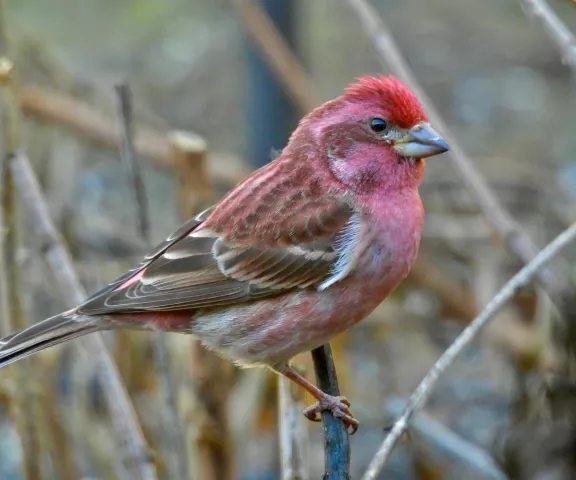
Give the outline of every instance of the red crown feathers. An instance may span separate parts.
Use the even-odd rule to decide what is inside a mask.
[[[411,127],[422,121],[427,121],[427,117],[420,102],[416,96],[407,86],[394,76],[386,76],[381,74],[377,77],[367,75],[356,78],[357,82],[351,84],[346,87],[343,97],[348,100],[353,101],[360,101],[373,100],[386,111],[386,119],[394,123],[403,128]]]

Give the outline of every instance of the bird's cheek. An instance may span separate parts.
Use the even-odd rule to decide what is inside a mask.
[[[343,183],[358,193],[368,193],[373,190],[379,188],[386,178],[385,171],[385,162],[382,156],[381,152],[375,150],[368,145],[358,144],[348,151],[346,158],[331,158],[330,168],[336,177]]]

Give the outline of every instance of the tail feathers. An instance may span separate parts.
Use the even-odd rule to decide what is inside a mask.
[[[4,338],[0,339],[0,368],[11,363],[31,355],[41,350],[77,337],[91,333],[103,329],[94,321],[91,322],[89,317],[83,317],[70,312],[66,312],[44,320]]]

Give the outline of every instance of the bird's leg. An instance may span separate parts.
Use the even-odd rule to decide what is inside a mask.
[[[309,420],[316,421],[320,421],[318,414],[324,411],[330,411],[336,418],[340,418],[351,430],[352,435],[358,429],[359,423],[352,415],[350,408],[351,404],[349,400],[342,396],[333,396],[324,392],[297,372],[294,368],[288,365],[276,366],[275,370],[302,387],[318,400],[314,405],[306,408],[303,413]]]

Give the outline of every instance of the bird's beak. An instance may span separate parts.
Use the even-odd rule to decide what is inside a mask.
[[[424,158],[443,153],[449,150],[449,146],[445,140],[431,127],[429,123],[421,122],[416,125],[407,131],[407,135],[394,143],[394,147],[403,157]]]

